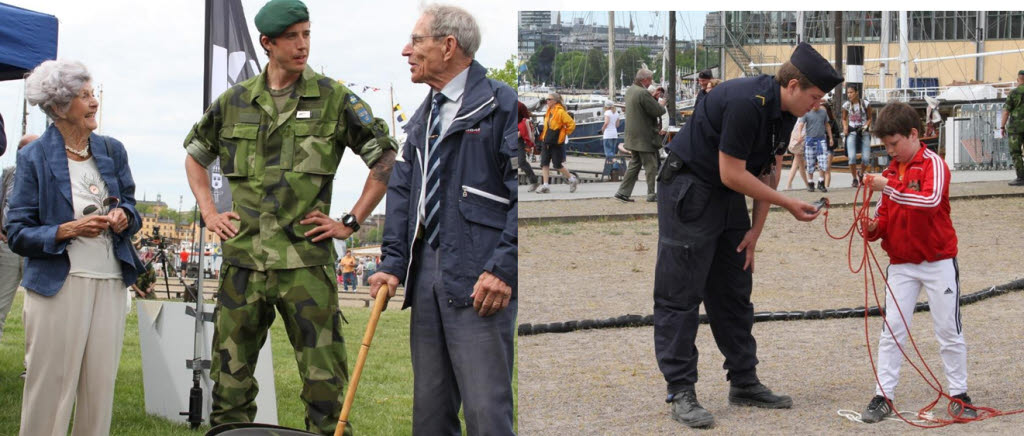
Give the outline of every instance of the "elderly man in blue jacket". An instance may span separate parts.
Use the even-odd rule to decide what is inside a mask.
[[[513,398],[511,386],[514,355],[513,344],[517,306],[517,270],[516,93],[508,85],[486,78],[486,69],[473,59],[481,37],[474,18],[461,8],[435,5],[425,8],[402,54],[408,58],[413,82],[429,84],[432,90],[406,126],[407,141],[402,151],[404,162],[396,162],[388,187],[381,264],[377,273],[370,277],[371,296],[386,282],[393,293],[399,282],[406,285],[405,307],[412,307],[410,335],[414,381],[413,435],[452,435],[460,433],[459,410],[463,405],[469,435],[513,435]]]

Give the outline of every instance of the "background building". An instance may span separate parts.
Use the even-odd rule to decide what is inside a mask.
[[[1024,64],[1024,11],[909,11],[907,23],[907,71],[910,85],[931,83],[940,86],[977,82],[1010,84]],[[720,50],[725,79],[761,73],[773,74],[780,63],[786,61],[798,41],[809,42],[828,59],[835,59],[836,12],[810,11],[723,11],[709,14],[705,27],[705,43]],[[864,45],[864,88],[899,88],[900,64],[899,12],[844,11],[840,21],[844,45]]]

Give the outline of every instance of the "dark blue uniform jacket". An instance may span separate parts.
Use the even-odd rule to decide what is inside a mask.
[[[681,158],[687,168],[701,180],[716,187],[724,187],[719,170],[719,151],[746,161],[748,170],[756,176],[777,155],[785,151],[784,145],[778,148],[778,144],[787,144],[797,118],[780,110],[780,87],[771,75],[755,76],[724,81],[699,101],[691,118],[668,146],[669,150]]]

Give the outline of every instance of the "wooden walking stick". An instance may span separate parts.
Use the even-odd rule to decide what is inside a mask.
[[[335,436],[342,436],[348,421],[361,373],[372,341],[379,318],[387,303],[390,290],[388,284],[382,284],[377,293],[373,310],[370,316],[354,368],[352,374],[337,426],[335,432]]]

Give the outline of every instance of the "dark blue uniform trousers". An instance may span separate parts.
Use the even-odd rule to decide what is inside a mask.
[[[735,252],[751,225],[743,195],[727,189],[713,187],[702,182],[692,174],[683,172],[668,182],[660,181],[658,201],[659,237],[654,293],[654,335],[656,356],[670,394],[693,386],[697,381],[698,351],[695,344],[699,318],[699,305],[703,302],[717,346],[725,357],[724,368],[731,383],[740,386],[756,383],[756,343],[751,331],[753,323],[753,306],[750,300],[752,281],[751,272],[742,270],[746,254]]]
[[[414,381],[413,434],[427,436],[460,435],[459,408],[463,402],[468,435],[513,435],[513,397],[511,386],[514,359],[513,338],[518,299],[512,299],[506,308],[489,317],[480,317],[472,307],[455,307],[444,294],[440,271],[440,255],[426,243],[417,243],[413,269],[417,276],[413,296],[410,336]],[[465,289],[467,296],[473,289]]]

